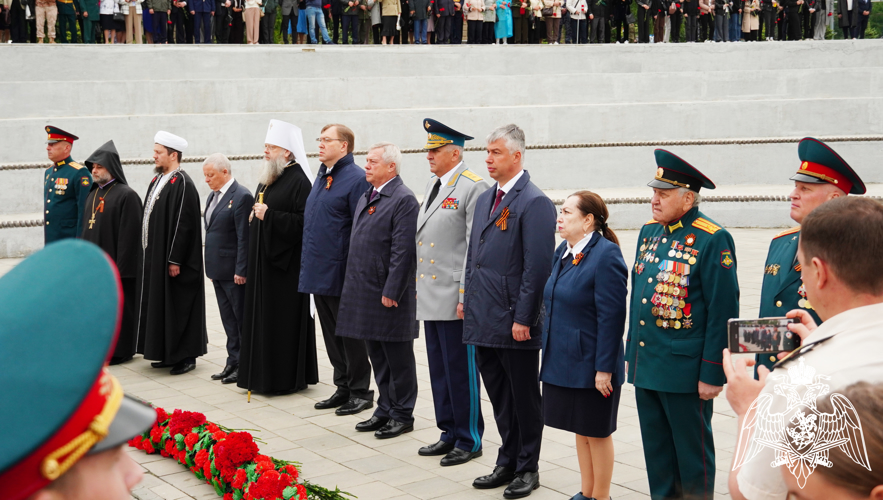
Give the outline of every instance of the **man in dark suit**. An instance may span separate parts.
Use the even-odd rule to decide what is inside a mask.
[[[538,375],[542,325],[541,316],[544,286],[550,274],[555,243],[556,210],[553,203],[530,180],[530,175],[522,169],[525,141],[523,131],[514,124],[497,128],[487,139],[487,169],[497,185],[478,196],[467,256],[464,303],[458,305],[458,316],[464,319],[464,344],[475,345],[479,369],[494,410],[494,415],[502,441],[494,471],[489,475],[477,478],[472,485],[477,488],[495,488],[511,482],[504,492],[505,498],[520,498],[528,495],[539,486],[538,464],[543,426],[543,420]]]
[[[216,153],[208,156],[203,165],[204,179],[213,192],[208,196],[205,212],[205,262],[206,276],[212,280],[222,321],[227,337],[227,358],[225,367],[221,372],[210,376],[214,380],[222,380],[223,384],[237,383],[242,328],[244,313],[245,287],[248,264],[249,225],[248,218],[255,199],[247,189],[232,178],[230,161],[222,154]]]
[[[417,396],[416,366],[413,348],[414,339],[418,337],[419,326],[416,317],[416,249],[415,244],[419,205],[412,191],[405,186],[398,174],[401,161],[401,153],[395,145],[381,142],[370,149],[366,161],[366,180],[374,186],[361,196],[355,210],[348,257],[346,278],[343,284],[336,335],[365,340],[379,394],[377,406],[371,418],[356,425],[356,430],[363,432],[373,431],[378,439],[392,438],[413,430],[413,411]]]

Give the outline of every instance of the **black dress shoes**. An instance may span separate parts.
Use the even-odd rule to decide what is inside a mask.
[[[365,421],[356,424],[355,429],[358,431],[363,432],[376,431],[381,428],[385,426],[390,419],[382,417],[372,416],[371,418]]]
[[[172,364],[168,364],[163,361],[158,361],[160,362],[152,362],[151,365],[152,368],[164,368],[168,367],[173,366]]]
[[[515,479],[515,471],[511,469],[501,466],[496,466],[490,475],[482,476],[475,479],[472,486],[479,489],[490,489],[498,487],[511,482]]]
[[[222,380],[222,384],[228,384],[237,383],[238,381],[238,368],[235,368],[231,373]]]
[[[182,361],[174,366],[170,372],[171,375],[179,375],[195,370],[195,363],[185,362],[187,361]]]
[[[530,495],[533,491],[539,487],[539,476],[538,472],[524,472],[516,474],[515,478],[504,491],[504,498],[509,499],[513,499],[522,498]]]
[[[109,365],[118,365],[125,362],[129,361],[133,359],[133,356],[127,356],[123,357],[112,357],[110,363],[109,361]]]
[[[373,408],[373,401],[359,398],[351,398],[350,400],[335,410],[335,413],[340,416],[357,414],[367,409]]]
[[[315,403],[314,408],[321,410],[335,408],[339,407],[343,405],[349,401],[349,394],[339,389],[329,398]]]
[[[377,430],[374,435],[379,439],[386,439],[396,437],[402,434],[413,431],[413,424],[405,424],[390,418],[386,425]]]
[[[226,365],[224,369],[219,373],[211,375],[211,380],[222,380],[230,376],[234,372],[238,369],[238,366],[230,365]]]
[[[433,444],[422,447],[418,450],[418,454],[422,456],[436,456],[445,455],[454,449],[454,443],[448,443],[441,440]]]
[[[482,450],[480,449],[475,452],[471,452],[457,448],[453,448],[446,456],[441,459],[440,464],[442,466],[451,466],[464,464],[474,458],[482,456]]]

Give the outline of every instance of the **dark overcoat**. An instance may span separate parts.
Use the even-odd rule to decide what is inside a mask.
[[[499,184],[481,194],[476,204],[467,260],[464,301],[465,315],[463,340],[467,344],[494,348],[541,349],[541,312],[543,289],[550,274],[555,242],[556,210],[551,200],[530,181],[529,173],[525,171],[494,212],[490,214]],[[513,322],[530,326],[530,340],[518,342],[513,339],[512,332]],[[504,231],[497,223],[506,207],[509,211]]]
[[[394,177],[373,201],[368,203],[373,187],[360,197],[355,211],[345,278],[341,298],[336,335],[366,340],[401,342],[417,339],[419,327],[416,317],[416,251],[415,242],[419,205],[412,191],[404,185],[400,177]],[[398,302],[398,307],[385,307],[382,303],[382,296]]]

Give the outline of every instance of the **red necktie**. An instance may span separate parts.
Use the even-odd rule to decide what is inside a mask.
[[[498,189],[496,198],[495,203],[491,212],[491,214],[493,214],[501,203],[503,196],[504,198],[505,192],[501,190],[503,189]]]

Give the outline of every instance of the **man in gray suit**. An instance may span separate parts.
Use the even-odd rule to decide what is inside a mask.
[[[427,351],[436,421],[442,433],[437,443],[420,448],[418,453],[423,456],[444,456],[439,463],[443,466],[459,465],[481,455],[484,426],[480,408],[480,382],[475,357],[475,346],[463,344],[463,327],[462,314],[458,309],[463,300],[463,273],[476,200],[490,186],[481,177],[468,169],[462,159],[465,140],[474,139],[429,118],[424,120],[424,128],[428,134],[426,149],[432,177],[428,182],[417,225],[417,319],[424,321]]]

